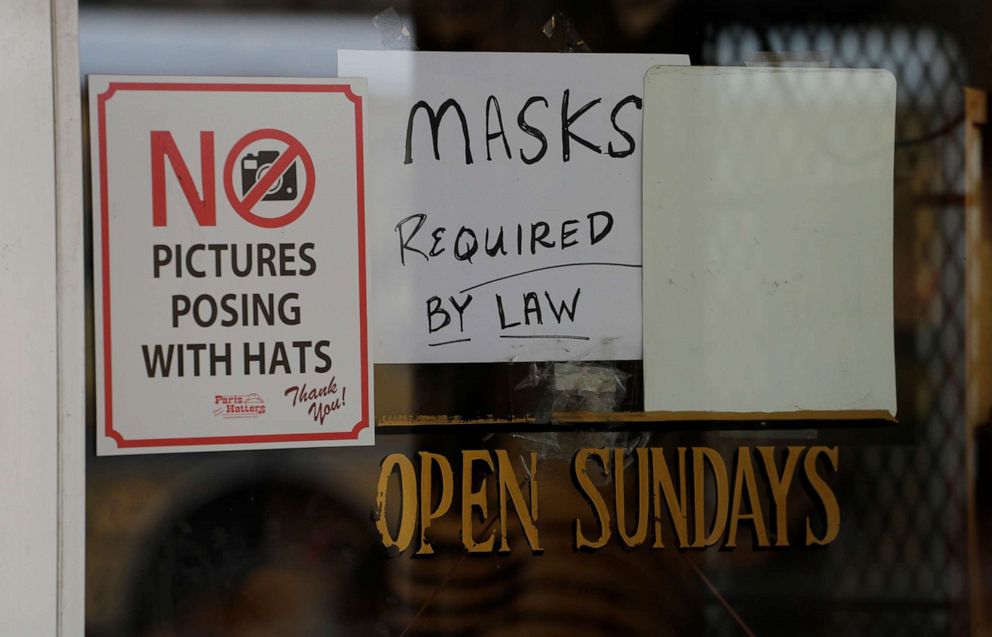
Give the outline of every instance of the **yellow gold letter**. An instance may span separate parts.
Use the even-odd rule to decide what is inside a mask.
[[[693,462],[695,506],[695,541],[692,548],[704,548],[715,543],[722,534],[727,522],[728,512],[728,478],[725,464],[718,452],[711,448],[705,447],[693,447]],[[704,464],[708,462],[712,468],[715,479],[716,499],[716,505],[715,516],[712,529],[707,536],[705,528],[705,469]]]
[[[444,515],[450,508],[453,496],[453,472],[449,462],[444,456],[427,452],[420,452],[421,464],[420,497],[420,547],[416,554],[421,555],[433,554],[434,550],[426,534],[433,520],[437,519]],[[432,510],[432,466],[436,462],[441,476],[441,490],[439,502],[437,508]]]
[[[507,497],[508,493],[529,545],[534,552],[539,552],[543,550],[540,546],[536,523],[538,515],[536,493],[537,454],[532,452],[530,462],[531,490],[531,509],[528,511],[524,498],[508,455],[505,450],[496,450],[498,462],[498,479],[500,495],[500,509],[501,539],[500,552],[509,552],[510,548],[507,539]]]
[[[479,491],[472,492],[472,466],[475,461],[482,461],[487,465],[491,474],[494,467],[489,451],[481,450],[462,450],[462,542],[469,553],[484,553],[493,551],[495,540],[495,529],[491,530],[488,539],[482,542],[476,542],[473,531],[473,508],[479,508],[484,522],[488,516],[486,485],[486,479],[482,479]]]
[[[738,447],[737,464],[734,482],[730,524],[726,546],[731,548],[736,547],[736,538],[738,530],[739,520],[748,519],[752,520],[755,532],[758,547],[769,547],[769,542],[763,518],[763,514],[751,459],[751,452],[749,447]],[[750,513],[741,513],[740,508],[743,493],[742,485],[746,486],[748,496]]]
[[[840,511],[837,499],[831,488],[816,472],[816,459],[818,455],[823,454],[829,459],[832,469],[836,472],[838,465],[838,447],[829,448],[820,446],[821,447],[811,447],[804,460],[804,470],[807,478],[813,489],[819,497],[825,513],[825,532],[823,538],[817,538],[813,533],[809,519],[806,520],[806,545],[826,545],[834,541],[839,533],[840,517]]]
[[[663,548],[661,522],[662,518],[661,505],[661,494],[663,490],[670,516],[674,525],[680,548],[687,548],[690,542],[688,529],[687,502],[687,481],[685,467],[685,447],[678,447],[678,454],[679,493],[676,498],[675,488],[671,474],[664,456],[664,448],[651,448],[653,478],[655,530],[655,537],[654,548]]]
[[[600,537],[594,541],[590,541],[583,535],[581,521],[578,517],[575,521],[576,539],[576,548],[584,548],[597,549],[605,546],[611,535],[610,515],[603,497],[592,481],[588,474],[587,466],[590,454],[599,457],[605,474],[609,476],[609,452],[605,449],[581,449],[577,453],[573,462],[573,467],[577,481],[588,501],[592,504],[597,516],[601,530]]]
[[[773,447],[757,447],[763,459],[771,492],[773,497],[776,514],[776,547],[789,547],[787,524],[787,517],[788,495],[793,477],[804,448],[800,446],[788,446],[785,465],[781,475],[777,471]]]
[[[616,448],[614,452],[615,482],[615,495],[617,522],[617,530],[624,544],[631,548],[638,546],[644,542],[648,533],[649,480],[648,450],[644,448],[636,448],[637,462],[637,481],[638,501],[636,530],[632,535],[627,533],[625,504],[624,479],[625,451],[621,448]]]
[[[416,474],[413,464],[405,455],[397,453],[387,456],[382,463],[377,489],[377,513],[376,526],[380,534],[383,545],[387,548],[395,547],[400,552],[404,551],[410,544],[415,530],[417,505],[416,492]],[[390,534],[387,518],[387,493],[389,481],[394,468],[398,466],[401,491],[401,513],[400,524],[396,539]]]

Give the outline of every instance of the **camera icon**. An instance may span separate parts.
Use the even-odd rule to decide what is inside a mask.
[[[241,165],[242,195],[246,195],[277,159],[280,155],[279,151],[261,150],[254,154],[249,153],[241,159]],[[275,181],[262,197],[261,201],[288,201],[296,199],[298,195],[296,162],[294,161]]]

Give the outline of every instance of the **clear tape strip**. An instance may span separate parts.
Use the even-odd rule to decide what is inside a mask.
[[[373,24],[379,33],[385,48],[389,50],[411,50],[415,48],[410,30],[406,26],[398,12],[392,6],[372,17]]]

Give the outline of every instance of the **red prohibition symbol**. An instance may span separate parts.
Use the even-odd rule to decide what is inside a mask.
[[[250,223],[267,228],[278,228],[288,225],[300,217],[306,210],[313,197],[315,185],[315,172],[312,158],[301,142],[289,133],[276,129],[260,129],[247,134],[236,142],[227,157],[224,168],[224,188],[229,201],[234,211]],[[237,167],[237,160],[249,145],[257,141],[271,139],[285,143],[287,147],[245,194],[243,198],[239,198],[234,187],[233,176]],[[255,214],[254,208],[272,187],[294,163],[299,158],[306,173],[306,184],[303,192],[295,206],[283,215],[276,217],[265,217]]]

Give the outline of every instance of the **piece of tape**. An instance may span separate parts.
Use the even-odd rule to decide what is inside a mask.
[[[574,363],[554,363],[554,387],[556,391],[607,393],[615,393],[618,389],[615,369],[607,367],[588,365],[578,365]]]
[[[373,24],[379,33],[385,48],[389,50],[413,50],[414,46],[411,33],[404,23],[401,17],[392,6],[373,17]]]
[[[590,48],[579,34],[573,23],[565,11],[556,11],[542,27],[541,31],[548,39],[552,40],[559,38],[562,43],[559,47],[559,52],[591,52]]]

